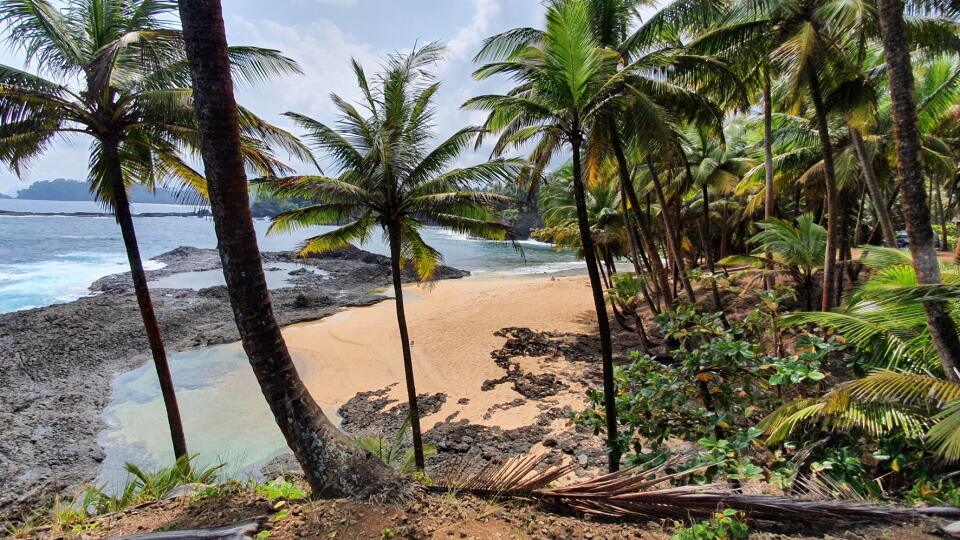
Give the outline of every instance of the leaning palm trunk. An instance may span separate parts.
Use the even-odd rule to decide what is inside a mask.
[[[887,68],[894,120],[894,136],[897,153],[898,180],[903,194],[902,206],[917,282],[922,285],[935,285],[941,282],[939,265],[924,187],[913,75],[903,15],[904,6],[902,0],[879,0],[878,4],[884,52],[887,60]],[[946,302],[924,302],[928,327],[946,376],[949,380],[958,381],[960,377],[957,368],[960,363],[960,338]]]
[[[614,126],[609,128],[611,144],[617,163],[618,178],[621,185],[633,210],[637,225],[638,238],[640,246],[647,254],[650,267],[654,279],[653,283],[658,291],[664,303],[668,307],[673,304],[673,300],[667,275],[658,253],[653,249],[649,240],[650,236],[645,225],[643,212],[629,173],[629,168],[619,134]]]
[[[157,318],[154,309],[141,259],[120,162],[118,143],[114,141],[108,141],[104,143],[104,155],[114,194],[113,206],[116,218],[120,227],[129,263],[133,285],[157,373],[172,440],[175,459],[179,460],[188,455],[186,440],[171,374]]]
[[[775,206],[776,202],[774,190],[774,172],[772,142],[772,106],[771,85],[768,71],[764,69],[763,102],[763,151],[764,155],[765,191],[764,214],[765,221],[775,218]],[[776,284],[775,274],[771,273],[766,279],[766,287],[771,290]],[[766,251],[765,258],[769,261],[768,268],[773,269],[773,255],[772,251]]]
[[[864,180],[878,218],[886,247],[897,248],[896,235],[888,209],[884,203],[884,198],[880,189],[870,157],[860,131],[856,127],[849,126],[849,133],[860,164]]]
[[[838,222],[839,214],[837,200],[836,180],[832,145],[826,116],[827,112],[822,96],[819,78],[813,65],[809,63],[806,70],[809,86],[814,106],[824,166],[824,173],[826,197],[826,210],[828,215],[827,226],[827,242],[823,270],[823,282],[821,304],[821,311],[829,311],[834,303],[837,239],[839,231]]]
[[[654,190],[661,207],[661,214],[663,222],[667,248],[675,267],[676,276],[682,284],[690,302],[695,304],[697,300],[689,280],[686,274],[685,264],[681,256],[680,250],[677,244],[678,239],[676,230],[673,222],[670,216],[668,204],[655,166],[652,157],[648,156],[647,161],[654,187]]]
[[[612,356],[611,332],[601,280],[588,218],[585,194],[585,187],[582,180],[581,149],[582,141],[574,135],[571,139],[573,155],[573,181],[579,229],[584,257],[589,275],[597,317],[602,359],[603,382],[608,450],[608,470],[612,472],[619,470],[620,456]]]
[[[286,441],[301,465],[315,496],[369,497],[376,495],[396,495],[406,484],[381,461],[356,446],[327,419],[300,379],[275,319],[264,275],[250,208],[237,119],[220,0],[180,0],[179,5],[186,48],[193,85],[194,105],[198,121],[203,161],[209,186],[210,200],[226,282],[237,326],[256,378]]]
[[[425,468],[424,453],[421,432],[420,417],[415,386],[412,356],[403,300],[401,259],[401,245],[400,224],[394,224],[389,227],[389,238],[391,257],[391,265],[398,325],[403,356],[406,389],[408,394],[409,411],[416,468],[421,471]]]

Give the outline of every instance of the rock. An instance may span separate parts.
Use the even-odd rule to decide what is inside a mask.
[[[212,485],[196,483],[186,484],[176,487],[169,491],[160,498],[163,500],[171,500],[183,498],[191,498],[208,488],[212,487]]]
[[[586,467],[589,462],[589,457],[585,454],[577,454],[576,458],[581,467]]]
[[[3,427],[0,454],[0,521],[47,504],[55,493],[69,492],[93,480],[105,456],[96,439],[105,426],[100,415],[109,402],[113,375],[138,368],[151,358],[129,272],[100,279],[89,288],[95,295],[48,307],[0,314],[0,423]],[[370,291],[391,284],[389,259],[354,248],[325,257],[297,258],[295,253],[263,253],[264,267],[295,263],[308,267],[310,272],[291,277],[291,286],[270,291],[279,325],[285,325],[323,318],[343,307],[371,305],[385,298]],[[152,297],[168,354],[208,345],[239,341],[226,287],[218,286],[198,290],[158,290]],[[165,267],[146,272],[149,280],[178,273],[221,269],[218,250],[182,247],[154,258]],[[443,266],[436,275],[440,278],[465,276],[469,273]],[[438,410],[442,402],[435,395],[425,408]],[[414,281],[417,276],[406,273],[403,280]],[[332,276],[328,280],[318,270]]]
[[[960,521],[956,521],[945,526],[941,529],[943,533],[949,537],[954,538],[960,538]]]
[[[542,445],[545,447],[549,448],[556,447],[558,443],[557,443],[556,439],[550,438],[548,438],[543,440]]]

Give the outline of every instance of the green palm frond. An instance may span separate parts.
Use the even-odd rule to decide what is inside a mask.
[[[290,232],[310,227],[334,224],[350,217],[355,208],[353,205],[341,204],[318,204],[279,213],[274,217],[267,233],[281,233]]]
[[[493,220],[492,212],[519,201],[479,190],[486,185],[513,180],[523,164],[517,160],[501,159],[455,169],[452,165],[484,129],[465,127],[432,147],[432,103],[439,87],[430,70],[444,49],[438,44],[429,44],[404,55],[388,56],[384,71],[369,79],[359,62],[353,61],[353,69],[366,103],[359,108],[334,95],[330,98],[341,113],[335,128],[303,115],[287,113],[307,133],[305,139],[338,169],[338,177],[302,176],[258,179],[254,184],[277,197],[309,202],[309,206],[277,216],[270,232],[282,232],[313,225],[330,224],[351,216],[365,216],[352,223],[308,241],[303,253],[315,252],[367,241],[378,224],[391,242],[398,237],[400,258],[413,264],[421,280],[430,279],[441,260],[440,253],[424,242],[420,232],[425,221],[478,237],[501,240],[510,236],[510,228]]]
[[[375,224],[374,216],[369,212],[354,221],[339,227],[332,231],[309,238],[299,249],[299,255],[303,257],[315,254],[320,254],[349,247],[354,243],[362,244],[368,241],[372,235]],[[330,215],[327,210],[320,210],[321,217]],[[289,226],[297,226],[293,224]]]
[[[954,400],[932,419],[936,422],[928,433],[929,441],[935,445],[938,454],[951,461],[960,460],[960,400]]]
[[[421,224],[414,220],[407,218],[401,224],[400,232],[401,242],[401,268],[408,263],[413,265],[421,282],[426,282],[432,277],[436,269],[442,263],[442,255],[434,248],[425,242],[420,234]]]

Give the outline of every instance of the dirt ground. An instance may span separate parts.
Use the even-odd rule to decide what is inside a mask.
[[[262,532],[260,538],[281,539],[372,539],[395,538],[424,539],[468,538],[483,539],[670,539],[673,523],[616,523],[554,514],[533,503],[487,500],[467,496],[433,495],[401,505],[338,500],[289,502],[278,508],[264,497],[247,492],[201,500],[186,499],[157,502],[101,518],[96,526],[83,534],[82,538],[103,539],[154,531],[215,527],[252,519],[261,519],[269,536]],[[795,539],[818,538],[915,540],[936,538],[934,525],[929,524],[893,528],[885,527],[855,526],[827,531],[759,531],[750,537],[761,539]]]

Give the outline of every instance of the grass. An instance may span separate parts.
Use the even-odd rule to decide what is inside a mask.
[[[3,529],[6,535],[12,538],[28,538],[39,532],[48,532],[55,536],[69,533],[78,534],[94,529],[97,525],[96,517],[102,515],[119,511],[146,502],[157,500],[178,487],[191,484],[214,484],[218,481],[223,464],[199,469],[193,466],[195,456],[181,458],[172,466],[154,471],[146,471],[131,463],[126,463],[127,479],[115,494],[108,493],[107,484],[85,486],[71,499],[56,498],[51,506],[35,511],[21,522],[5,524]]]

